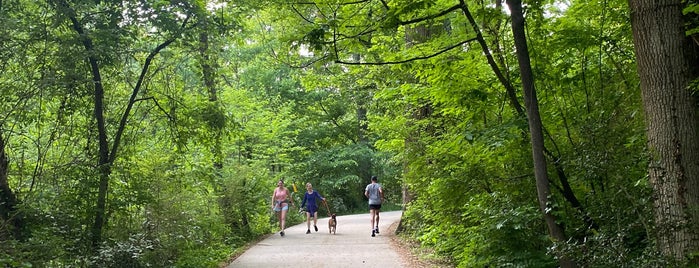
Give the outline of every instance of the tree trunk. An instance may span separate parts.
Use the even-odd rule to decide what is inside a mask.
[[[211,57],[209,35],[209,30],[210,30],[206,21],[201,21],[199,27],[200,27],[199,40],[199,62],[201,69],[203,82],[208,94],[208,99],[213,113],[216,113],[216,119],[220,116],[223,117],[219,109],[218,90],[218,84],[216,78],[215,80],[216,68],[215,57]],[[211,151],[213,155],[213,167],[216,171],[216,176],[219,176],[223,167],[222,134],[224,125],[220,124],[209,124],[214,135],[213,144]],[[208,118],[208,120],[216,120],[213,118]],[[218,189],[217,185],[213,186]],[[212,116],[213,114],[208,115]]]
[[[527,117],[525,112],[517,98],[516,91],[514,87],[510,81],[501,70],[491,52],[483,36],[479,27],[464,0],[460,0],[460,6],[469,23],[476,34],[476,39],[483,51],[489,65],[498,79],[505,89],[510,104],[515,110],[517,115],[524,119]],[[558,177],[562,187],[558,188],[569,203],[575,208],[579,210],[588,227],[595,229],[599,228],[594,221],[588,214],[575,195],[564,171],[560,157],[556,156],[549,150],[544,145],[543,149],[545,154],[549,156],[557,171]],[[523,129],[523,136],[526,140],[526,129]],[[555,144],[554,138],[549,136],[550,140]],[[504,61],[501,57],[500,62],[504,67]],[[496,39],[494,47],[498,47],[498,42]],[[501,5],[498,0],[496,6]]]
[[[433,36],[448,30],[450,26],[450,21],[445,20],[440,22],[433,22],[427,25],[421,24],[416,24],[406,25],[405,30],[405,41],[407,47],[411,47],[415,44],[426,42]],[[433,110],[430,102],[418,107],[408,107],[411,113],[411,120],[418,121],[428,119],[432,116]],[[425,154],[422,149],[415,148],[418,137],[426,135],[434,135],[424,129],[419,130],[416,130],[404,140],[405,148],[413,148],[414,152],[421,154]],[[417,198],[416,193],[412,192],[408,186],[404,184],[401,189],[402,201],[402,208],[404,212],[408,204]],[[403,174],[409,174],[409,165],[405,163],[403,165]],[[404,228],[401,222],[395,232],[401,232]]]
[[[525,117],[525,112],[520,103],[517,97],[515,88],[505,76],[505,75],[498,66],[482,34],[482,33],[464,0],[460,0],[460,6],[469,23],[476,34],[476,39],[483,51],[489,65],[501,84],[505,87],[508,99],[510,104],[519,116]]]
[[[99,157],[97,167],[99,178],[98,194],[95,215],[95,220],[92,229],[92,249],[96,252],[102,240],[102,231],[106,221],[106,202],[109,179],[111,172],[111,162],[104,115],[104,88],[103,88],[99,65],[94,56],[89,56],[88,60],[91,67],[94,84],[94,115],[96,120],[98,132],[98,145],[99,143],[98,153]],[[93,52],[91,40],[84,38],[85,49],[90,53]],[[85,34],[79,32],[81,36]]]
[[[666,256],[680,261],[692,258],[697,261],[696,255],[691,255],[699,250],[698,230],[699,202],[699,140],[696,96],[692,96],[690,82],[697,77],[697,63],[699,59],[692,49],[692,42],[684,33],[682,17],[682,0],[629,0],[632,22],[632,27],[646,123],[647,143],[650,158],[648,172],[650,183],[653,189],[653,205],[656,228],[657,245],[660,252]]]
[[[358,144],[364,145],[368,147],[371,146],[367,136],[368,130],[368,124],[366,104],[367,102],[364,96],[369,96],[364,92],[359,92],[357,100],[357,105],[356,114],[358,119],[357,126],[357,130]],[[370,159],[361,158],[358,162],[358,167],[359,175],[362,180],[359,185],[364,185],[370,182],[369,178],[373,175],[373,164]]]
[[[94,100],[94,116],[96,121],[98,145],[98,162],[96,167],[99,180],[98,193],[94,215],[94,222],[91,228],[91,249],[93,253],[97,251],[102,241],[102,234],[104,227],[107,223],[107,216],[106,209],[109,180],[111,173],[111,166],[116,157],[121,138],[123,134],[129,116],[141,88],[143,84],[150,65],[154,57],[162,50],[172,43],[175,39],[169,39],[160,44],[147,56],[136,84],[133,90],[124,112],[121,116],[110,151],[107,133],[107,127],[105,122],[104,101],[104,87],[100,72],[100,66],[93,45],[93,40],[88,36],[75,11],[65,0],[56,0],[55,3],[59,12],[64,12],[70,21],[72,29],[76,32],[80,41],[88,55],[86,60],[90,67],[92,82],[94,86],[93,96]],[[187,24],[188,18],[182,23],[182,29]]]
[[[9,185],[8,176],[9,160],[5,152],[5,143],[4,138],[0,134],[0,220],[10,223],[12,237],[17,240],[23,240],[24,236],[23,233],[24,226],[22,214],[17,208],[18,202],[16,196]],[[0,240],[3,238],[0,235]]]
[[[367,108],[366,108],[368,101],[371,97],[369,92],[375,88],[375,85],[357,88],[353,93],[355,97],[357,122],[356,126],[357,144],[362,145],[369,146],[371,145],[367,133],[369,133],[368,127]],[[358,174],[361,180],[358,186],[365,185],[370,182],[370,177],[375,174],[372,172],[373,164],[370,159],[363,158],[358,160]],[[360,62],[361,58],[361,54],[353,54],[352,57],[353,61]],[[370,37],[367,43],[371,42]]]
[[[556,242],[562,242],[566,240],[565,235],[561,227],[556,224],[555,218],[548,207],[550,192],[548,181],[547,167],[546,160],[544,155],[543,128],[538,106],[538,102],[534,85],[534,81],[526,39],[524,25],[524,19],[522,9],[522,5],[520,0],[506,0],[511,12],[512,28],[523,88],[523,93],[529,126],[534,166],[539,205],[547,225],[550,237]],[[576,263],[562,255],[559,259],[559,267],[576,267]]]
[[[109,147],[105,122],[103,105],[104,97],[104,91],[98,62],[94,52],[92,40],[87,35],[75,12],[65,0],[58,0],[55,2],[58,11],[65,12],[71,23],[72,29],[78,34],[78,38],[88,54],[87,61],[90,68],[94,89],[93,93],[94,103],[94,108],[93,112],[96,122],[98,134],[98,162],[96,167],[99,178],[98,195],[94,215],[94,222],[91,228],[91,251],[96,252],[102,240],[102,232],[106,219],[106,200],[109,176],[111,172],[111,167]]]

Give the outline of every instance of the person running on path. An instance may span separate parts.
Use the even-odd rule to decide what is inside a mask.
[[[310,220],[313,216],[313,225],[316,232],[318,231],[317,225],[317,221],[318,205],[317,203],[318,199],[325,201],[325,200],[317,191],[313,190],[311,182],[310,182],[305,185],[307,190],[303,197],[302,207],[306,204],[307,226],[307,230],[306,234],[310,234]]]
[[[293,201],[290,200],[290,194],[288,189],[284,185],[283,180],[278,180],[277,186],[274,190],[272,197],[272,208],[276,213],[278,217],[280,225],[280,234],[282,237],[285,235],[284,231],[285,229],[286,215],[289,209],[289,204],[293,205]]]
[[[382,203],[384,199],[384,195],[382,187],[378,182],[378,178],[375,176],[371,176],[371,184],[367,185],[365,191],[365,195],[368,199],[369,208],[370,212],[372,232],[371,235],[373,237],[380,232],[378,227],[379,221],[379,215]]]

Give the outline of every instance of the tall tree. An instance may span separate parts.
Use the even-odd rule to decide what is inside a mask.
[[[87,11],[84,19],[79,12],[84,10],[76,10],[73,4],[66,0],[51,0],[59,14],[63,15],[76,35],[77,39],[84,49],[86,56],[85,61],[89,67],[93,90],[93,114],[97,130],[98,158],[96,168],[99,179],[98,194],[95,207],[94,221],[91,231],[92,250],[96,251],[102,241],[102,233],[107,220],[107,196],[109,185],[109,180],[112,170],[112,165],[116,159],[121,139],[126,127],[131,111],[138,100],[139,92],[146,81],[148,70],[153,60],[161,51],[174,42],[178,35],[173,33],[153,49],[145,59],[140,74],[132,91],[123,113],[118,121],[112,138],[111,149],[108,135],[109,133],[105,109],[105,82],[102,77],[103,60],[108,57],[103,54],[104,44],[100,44],[95,40],[99,40],[99,28],[93,29],[86,20],[92,15]],[[111,9],[106,15],[109,22],[108,26],[117,27],[118,9]],[[190,16],[186,16],[181,24],[181,30],[188,22]],[[75,4],[79,7],[88,8]],[[110,38],[119,39],[114,36]]]
[[[685,34],[682,14],[683,0],[629,0],[632,22],[632,27],[643,103],[646,119],[647,145],[649,151],[650,163],[648,169],[649,180],[653,190],[653,205],[659,250],[666,256],[678,260],[692,258],[695,263],[698,259],[696,253],[699,248],[699,117],[697,113],[697,100],[696,89],[692,90],[690,83],[696,78],[699,71],[697,48]]]
[[[539,112],[538,101],[534,84],[534,79],[530,61],[529,52],[526,39],[524,23],[524,15],[522,9],[522,2],[519,0],[506,0],[511,12],[511,20],[512,29],[518,62],[521,75],[524,99],[529,127],[534,167],[534,173],[536,180],[537,195],[540,209],[544,216],[549,231],[549,235],[558,242],[563,242],[566,238],[562,228],[558,225],[550,207],[550,191],[546,160],[544,154],[543,126]],[[561,257],[559,263],[561,267],[576,267],[576,264],[566,257]]]
[[[19,240],[23,239],[23,235],[24,223],[22,214],[18,208],[18,201],[15,194],[8,183],[8,172],[9,160],[6,154],[5,146],[6,146],[4,137],[0,134],[0,221],[5,221],[11,224],[10,228],[12,236],[16,239]],[[2,231],[0,231],[0,241],[2,238]]]

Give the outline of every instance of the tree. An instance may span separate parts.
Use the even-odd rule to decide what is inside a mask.
[[[338,63],[350,65],[363,65],[413,64],[417,65],[416,61],[429,61],[445,54],[457,59],[470,50],[471,42],[477,41],[486,56],[487,61],[506,90],[511,104],[520,115],[524,116],[510,81],[507,81],[494,60],[468,8],[466,1],[458,1],[435,4],[428,1],[404,2],[399,1],[390,3],[369,1],[365,3],[328,3],[324,1],[317,1],[317,11],[304,13],[303,10],[297,12],[311,28],[303,39],[317,53]],[[512,15],[512,27],[523,88],[530,134],[539,205],[547,224],[551,238],[558,242],[566,242],[566,236],[562,228],[556,223],[547,173],[543,128],[534,87],[534,81],[525,34],[524,21],[521,1],[508,1]],[[567,182],[564,171],[557,166],[564,194],[578,210],[584,211]],[[395,41],[385,45],[378,40],[387,40],[405,31],[405,45]],[[362,50],[370,50],[360,61],[350,61],[349,53],[361,53]],[[575,265],[562,257],[561,266]],[[433,109],[426,98],[425,111]],[[420,32],[412,29],[418,29],[427,34],[420,36]],[[403,53],[390,53],[400,49]],[[463,11],[463,17],[456,11]],[[430,26],[441,31],[434,31]],[[439,128],[434,126],[427,126],[431,128]]]
[[[528,48],[526,39],[524,23],[524,15],[522,11],[522,2],[519,0],[506,0],[511,12],[512,22],[511,20],[512,28],[521,77],[525,104],[529,126],[529,130],[531,142],[538,201],[540,209],[544,216],[545,221],[549,231],[549,235],[558,242],[563,242],[566,238],[565,234],[562,229],[556,222],[556,217],[552,214],[549,183],[544,152],[543,126],[539,112],[538,101],[534,84],[534,79],[531,67]],[[559,259],[560,267],[574,267],[577,265],[564,256]]]
[[[99,174],[98,192],[93,225],[91,229],[92,239],[92,248],[95,252],[102,241],[102,234],[103,228],[107,221],[107,196],[112,166],[116,158],[122,136],[125,130],[132,108],[138,100],[139,92],[146,79],[151,62],[160,52],[176,40],[180,31],[187,25],[191,14],[182,19],[180,30],[176,30],[150,52],[146,58],[131,95],[116,127],[110,148],[108,133],[108,127],[105,116],[105,81],[102,77],[101,70],[102,66],[101,61],[108,56],[101,54],[107,51],[108,45],[98,43],[100,30],[110,30],[108,29],[91,29],[79,15],[80,10],[76,10],[67,0],[56,0],[51,2],[59,14],[63,15],[76,35],[79,42],[84,48],[93,86],[94,116],[97,133],[97,149],[98,161],[96,166],[97,174]],[[97,18],[97,24],[103,26],[101,19],[105,19],[109,22],[106,26],[113,26],[119,23],[115,18],[119,11],[112,5],[111,13],[107,13],[105,18]],[[108,36],[107,39],[111,38],[118,39],[118,36]],[[98,5],[91,8],[102,8]],[[183,11],[187,13],[187,7]],[[88,11],[86,18],[90,16]],[[160,26],[165,28],[165,24]],[[86,9],[91,7],[82,7]]]
[[[699,250],[699,118],[697,112],[698,103],[696,92],[690,84],[699,73],[697,48],[685,34],[682,14],[683,0],[629,0],[636,56],[646,122],[647,144],[650,161],[648,168],[649,181],[653,189],[653,205],[658,249],[666,256],[680,261],[690,258],[695,262],[699,259],[695,253]]]
[[[23,230],[24,228],[23,216],[21,212],[18,208],[18,201],[8,182],[9,160],[6,154],[5,146],[6,146],[5,140],[1,134],[0,137],[0,221],[5,221],[11,224],[9,228],[14,239],[21,240],[24,238]],[[2,240],[2,231],[0,231],[0,240]]]

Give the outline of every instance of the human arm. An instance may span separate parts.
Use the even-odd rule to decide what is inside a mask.
[[[304,208],[307,200],[307,194],[304,194],[303,201],[302,199],[301,209],[303,206]]]
[[[293,197],[288,189],[285,189],[286,191],[289,202],[289,205],[292,206],[294,205],[294,202]]]
[[[271,200],[271,204],[272,208],[274,208],[276,192],[277,191],[275,187],[275,191],[274,189]]]

